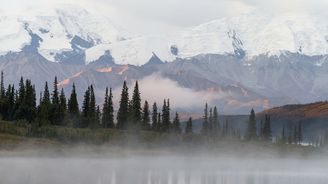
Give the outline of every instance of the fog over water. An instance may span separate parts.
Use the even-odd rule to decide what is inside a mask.
[[[5,157],[0,159],[0,173],[1,183],[8,184],[115,184],[272,184],[319,184],[327,183],[328,179],[328,167],[327,162],[320,159],[298,159],[276,158],[257,158],[226,156],[201,156],[197,157],[193,156],[156,156],[142,157],[134,156],[132,157],[108,158],[83,157],[79,158],[66,157],[62,158],[10,157]]]

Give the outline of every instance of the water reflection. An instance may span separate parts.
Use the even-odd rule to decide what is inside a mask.
[[[273,159],[267,160],[263,159],[259,160],[240,159],[206,158],[208,159],[182,158],[177,157],[171,158],[145,158],[139,158],[111,159],[67,158],[63,159],[59,158],[54,159],[44,158],[4,158],[0,159],[0,183],[11,184],[98,184],[278,184],[319,184],[327,183],[328,176],[326,175],[328,167],[320,161],[286,160]]]

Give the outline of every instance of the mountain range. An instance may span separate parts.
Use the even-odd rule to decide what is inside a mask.
[[[0,15],[0,70],[4,70],[6,82],[17,84],[21,76],[32,79],[38,90],[42,89],[45,81],[52,81],[55,75],[60,81],[59,86],[64,88],[68,93],[74,81],[77,85],[81,98],[83,92],[89,84],[95,84],[99,105],[102,100],[105,86],[112,87],[117,102],[123,80],[127,80],[131,86],[135,80],[139,80],[144,98],[152,102],[168,98],[172,99],[175,109],[191,112],[199,111],[207,101],[212,106],[216,105],[222,113],[248,113],[251,107],[259,111],[272,107],[292,103],[306,103],[321,100],[325,100],[328,95],[327,79],[328,75],[328,24],[312,17],[287,14],[276,16],[269,16],[252,13],[238,17],[220,19],[181,31],[158,35],[146,35],[135,37],[112,23],[108,17],[92,13],[87,10],[73,6],[59,6],[47,11],[38,11],[31,15]]]

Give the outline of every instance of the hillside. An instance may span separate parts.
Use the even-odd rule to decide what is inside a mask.
[[[328,118],[328,102],[326,101],[324,102],[319,102],[307,104],[302,104],[288,105],[274,108],[264,111],[259,114],[270,114],[271,116],[275,116],[293,118],[300,118],[304,119],[311,118]]]

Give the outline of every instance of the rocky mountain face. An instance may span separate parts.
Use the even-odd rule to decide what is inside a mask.
[[[259,111],[276,106],[293,103],[303,103],[326,99],[327,93],[327,76],[328,67],[325,56],[307,56],[296,53],[289,53],[279,56],[267,56],[263,55],[250,60],[241,60],[233,55],[223,55],[211,54],[201,55],[186,59],[178,59],[172,62],[163,62],[155,55],[144,66],[124,65],[115,64],[110,56],[102,58],[89,65],[81,65],[50,62],[40,55],[32,52],[11,53],[0,57],[0,70],[5,71],[5,78],[8,83],[17,83],[22,75],[33,80],[38,90],[42,89],[45,81],[51,82],[56,75],[60,81],[59,86],[69,92],[73,83],[77,84],[81,99],[84,90],[91,84],[95,84],[99,104],[102,100],[104,89],[108,86],[113,88],[117,102],[123,80],[127,80],[132,87],[135,80],[139,80],[144,97],[152,101],[160,101],[164,98],[171,98],[175,107],[189,111],[199,111],[205,102],[218,106],[223,113],[247,113],[251,107]]]

